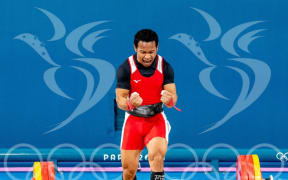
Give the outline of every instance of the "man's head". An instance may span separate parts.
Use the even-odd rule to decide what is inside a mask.
[[[137,59],[143,66],[148,67],[152,64],[157,54],[158,48],[158,38],[157,34],[153,31],[149,29],[144,29],[139,31],[135,34],[134,41],[134,48],[137,54]]]

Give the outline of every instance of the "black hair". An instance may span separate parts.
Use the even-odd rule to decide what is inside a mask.
[[[159,42],[157,34],[152,30],[150,29],[143,29],[139,31],[135,34],[134,39],[134,44],[137,49],[138,45],[138,42],[141,41],[148,42],[155,41],[156,47],[158,46],[158,40]]]

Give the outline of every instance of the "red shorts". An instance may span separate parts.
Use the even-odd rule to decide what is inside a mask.
[[[171,128],[169,123],[164,113],[164,112],[158,114],[152,117],[147,118],[134,116],[129,114],[126,111],[125,118],[125,119],[122,130],[121,145],[121,149],[128,150],[140,150],[144,149],[144,148],[152,138],[157,137],[161,137],[165,138],[168,143],[168,136]]]

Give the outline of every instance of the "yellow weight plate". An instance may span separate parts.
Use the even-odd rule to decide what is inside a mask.
[[[42,180],[41,167],[41,163],[39,162],[34,162],[33,167],[33,180]]]
[[[255,180],[262,180],[262,175],[261,170],[260,163],[258,155],[252,155],[254,166],[255,176]]]

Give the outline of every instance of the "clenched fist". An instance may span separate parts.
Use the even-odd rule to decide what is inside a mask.
[[[162,90],[161,92],[161,96],[162,94],[160,101],[161,99],[161,103],[162,101],[166,106],[170,107],[174,105],[171,104],[172,97],[172,93],[171,93],[166,90]]]
[[[137,107],[141,105],[143,101],[143,100],[137,92],[133,92],[130,97],[129,100],[132,106]]]

